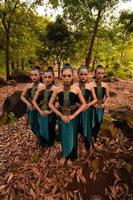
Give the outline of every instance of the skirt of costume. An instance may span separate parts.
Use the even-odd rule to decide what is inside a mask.
[[[93,121],[92,128],[93,128],[92,132],[93,132],[92,136],[96,139],[99,131],[100,129],[101,124],[103,120],[104,113],[104,109],[102,108],[93,108],[93,117],[91,118],[95,119]]]
[[[31,129],[34,134],[39,134],[39,130],[38,115],[38,111],[36,110],[29,110],[29,108],[27,114],[28,112],[28,121],[30,125]]]
[[[93,115],[92,111],[93,113],[93,108],[91,107],[89,108],[85,111],[80,113],[80,124],[81,128],[80,129],[81,133],[84,138],[84,140],[86,147],[90,147],[91,139],[92,131],[92,127],[94,123],[94,119]]]
[[[38,118],[39,124],[40,129],[39,130],[41,138],[42,136],[41,142],[43,146],[52,146],[54,144],[55,138],[55,129],[56,121],[56,117],[55,113],[53,113],[49,114],[49,115],[45,117],[46,116],[40,116],[42,115],[38,114]]]
[[[78,117],[76,117],[73,119],[68,123],[66,123],[61,120],[59,123],[60,132],[61,142],[63,154],[66,158],[73,160],[77,158],[77,145],[78,129]]]

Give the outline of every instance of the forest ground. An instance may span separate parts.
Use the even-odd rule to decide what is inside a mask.
[[[93,147],[88,153],[85,149],[82,140],[82,138],[79,134],[78,147],[78,157],[77,161],[64,163],[62,157],[60,145],[58,138],[53,148],[41,149],[36,142],[36,138],[32,133],[27,125],[26,115],[20,119],[12,126],[10,124],[0,127],[0,198],[3,200],[30,200],[34,199],[41,200],[83,200],[111,200],[133,200],[133,193],[132,188],[133,178],[129,177],[133,167],[131,159],[133,156],[133,141],[125,136],[120,129],[117,129],[117,133],[116,137],[109,139],[104,133],[100,133],[98,140],[100,149],[99,147],[96,151]],[[108,115],[109,109],[119,106],[130,106],[133,110],[133,81],[125,81],[120,79],[116,82],[108,83],[111,91],[116,93],[117,95],[111,98],[110,105],[106,110],[105,115]],[[11,86],[5,86],[0,89],[0,114],[2,111],[2,106],[5,98],[15,91],[23,89],[25,84],[19,84],[15,87]],[[100,141],[104,141],[105,142],[101,145]]]

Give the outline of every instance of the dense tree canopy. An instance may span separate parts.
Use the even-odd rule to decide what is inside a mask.
[[[132,55],[133,33],[133,15],[132,11],[123,11],[117,16],[113,13],[117,8],[116,6],[120,0],[102,0],[98,1],[92,0],[49,0],[46,5],[45,1],[40,0],[38,1],[26,1],[16,0],[12,1],[8,0],[4,1],[0,1],[0,47],[1,51],[0,55],[1,71],[4,71],[4,66],[6,66],[6,76],[9,80],[10,71],[15,67],[23,67],[29,65],[28,62],[33,63],[36,61],[46,63],[54,63],[55,60],[58,64],[58,73],[63,62],[71,62],[74,66],[78,66],[81,64],[85,64],[93,70],[98,63],[108,66],[107,71],[113,70],[113,66],[118,64],[120,70],[127,68],[132,72],[133,68],[132,66],[133,60]],[[38,5],[42,5],[46,11],[48,5],[53,6],[53,9],[61,8],[63,13],[54,20],[45,16],[39,16],[36,10]]]

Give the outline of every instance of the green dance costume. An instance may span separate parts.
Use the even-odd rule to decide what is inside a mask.
[[[78,117],[76,117],[73,119],[68,123],[63,122],[63,120],[60,120],[59,125],[60,134],[61,140],[62,149],[64,156],[68,159],[69,159],[73,160],[77,158],[77,144],[78,126]],[[65,115],[70,115],[74,113],[77,109],[77,105],[76,107],[75,104],[77,101],[77,95],[69,90],[65,90],[58,93],[59,105],[60,112]]]
[[[82,111],[79,116],[80,132],[83,135],[84,139],[85,146],[86,148],[90,148],[91,137],[92,131],[92,126],[94,122],[92,121],[94,120],[92,116],[92,106],[90,107],[85,111]],[[90,103],[88,102],[92,100],[92,95],[90,90],[85,88],[85,84],[80,84],[80,88],[85,99],[86,103]]]
[[[41,142],[42,142],[44,147],[47,146],[52,146],[54,144],[55,136],[55,132],[56,118],[56,114],[52,112],[52,113],[47,116],[42,116],[39,114],[38,113],[38,118],[40,129],[40,134],[42,138]],[[53,91],[49,89],[51,89],[51,87],[47,87],[47,88],[41,91],[38,98],[38,104],[42,111],[43,110],[50,110],[48,106],[48,103],[51,97]]]
[[[96,142],[97,136],[100,129],[101,124],[103,120],[104,112],[104,108],[100,107],[100,106],[103,102],[104,98],[106,94],[106,88],[101,86],[101,83],[96,82],[97,86],[98,87],[94,87],[96,95],[98,100],[99,108],[95,108],[95,106],[93,109],[94,113],[93,111],[94,117],[93,132],[92,136],[94,137],[94,141]]]
[[[38,111],[36,110],[31,110],[27,108],[28,118],[29,123],[32,131],[34,134],[39,134],[39,130],[38,115]],[[33,96],[34,98],[35,93],[38,88],[39,82],[38,83],[34,83],[32,88],[28,89],[27,94],[27,98],[29,102],[32,102]]]

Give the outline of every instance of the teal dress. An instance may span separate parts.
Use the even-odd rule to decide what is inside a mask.
[[[103,108],[99,106],[99,108],[97,108],[93,107],[93,120],[94,118],[92,126],[93,127],[92,131],[92,135],[94,139],[94,141],[95,143],[100,129],[101,124],[103,120],[104,112],[104,108]],[[96,87],[94,87],[97,99],[98,99],[98,103],[99,105],[103,103],[105,95],[106,95],[106,89],[105,87],[101,87],[100,85]]]
[[[61,143],[63,154],[67,159],[73,160],[77,158],[77,145],[78,127],[78,117],[76,117],[73,119],[68,123],[63,122],[60,118],[59,125],[59,129],[60,133]],[[77,105],[76,107],[75,105],[77,101],[77,95],[74,93],[70,91],[64,92],[66,91],[62,91],[58,93],[59,107],[60,112],[65,115],[69,115],[74,113],[77,109]]]
[[[56,114],[52,112],[52,113],[47,116],[41,116],[39,112],[38,115],[38,119],[39,123],[40,131],[39,131],[42,138],[41,140],[42,144],[44,147],[47,146],[49,147],[53,145],[55,140],[55,132],[56,118]],[[42,90],[39,95],[38,100],[38,104],[41,110],[50,110],[48,106],[48,103],[51,97],[53,91],[49,89],[44,89],[46,90]]]
[[[31,129],[33,133],[38,135],[39,134],[39,130],[38,115],[38,111],[36,110],[31,110],[27,108],[28,117],[28,121],[30,125]],[[31,102],[34,96],[36,91],[38,88],[39,83],[35,84],[33,84],[33,87],[29,89],[28,88],[27,95],[27,99],[30,103]]]
[[[89,149],[90,148],[91,138],[92,130],[92,126],[94,122],[92,121],[94,120],[93,115],[93,111],[92,113],[93,109],[92,106],[90,107],[85,111],[81,112],[79,116],[80,132],[83,135],[84,139],[85,148]],[[87,104],[88,103],[92,100],[92,95],[90,90],[89,89],[85,89],[83,90],[85,91],[81,90]]]

